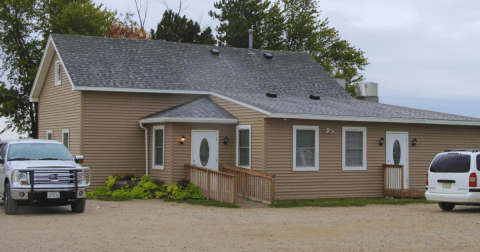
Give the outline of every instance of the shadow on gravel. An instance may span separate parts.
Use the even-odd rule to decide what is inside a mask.
[[[480,213],[480,207],[470,207],[472,208],[468,207],[470,208],[458,209],[454,209],[450,212],[453,213],[459,214],[462,213],[476,213],[476,214]]]
[[[24,205],[20,205],[22,206],[18,206],[18,211],[16,215],[53,215],[51,214],[57,215],[76,214],[71,211],[71,207],[69,206],[40,206]],[[3,201],[0,201],[0,214],[4,214],[4,205]]]

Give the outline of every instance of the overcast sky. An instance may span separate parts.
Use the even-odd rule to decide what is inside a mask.
[[[320,0],[321,18],[329,18],[330,26],[336,28],[342,37],[352,45],[364,51],[370,63],[363,72],[366,81],[378,82],[380,102],[384,103],[480,118],[480,91],[478,73],[480,69],[480,0],[452,0],[448,1],[432,0],[391,0]],[[202,27],[211,26],[213,30],[218,22],[210,18],[206,12],[213,9],[214,0],[189,0],[184,5],[184,15],[200,23]],[[148,31],[156,26],[165,10],[162,0],[149,0],[147,19],[145,25]],[[105,7],[116,10],[120,13],[136,12],[135,0],[93,0],[97,4],[102,3]],[[169,7],[178,11],[178,0],[167,0]],[[4,133],[1,138],[15,137],[15,134]]]

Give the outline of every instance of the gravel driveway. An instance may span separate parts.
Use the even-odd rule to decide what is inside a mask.
[[[109,202],[89,200],[84,214],[72,214],[69,207],[40,208],[28,206],[19,208],[19,214],[14,216],[6,216],[0,205],[0,247],[2,251],[326,251],[446,251],[450,250],[467,251],[479,251],[478,238],[480,234],[480,207],[458,207],[452,212],[442,212],[437,205],[409,204],[405,206],[383,205],[375,205],[363,207],[306,208],[274,209],[266,208],[232,209],[186,205],[158,200],[115,202]]]

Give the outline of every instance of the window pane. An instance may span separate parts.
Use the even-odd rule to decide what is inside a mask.
[[[249,166],[249,148],[240,148],[239,151],[239,165],[242,166]]]
[[[297,130],[296,135],[296,144],[297,148],[300,147],[305,147],[314,148],[315,146],[315,131],[313,130]]]
[[[249,147],[249,130],[239,130],[239,147]]]
[[[163,147],[163,130],[155,130],[155,146],[158,147]]]
[[[346,166],[363,166],[363,150],[353,149],[347,149],[346,152],[346,158],[345,162]]]
[[[63,133],[63,144],[68,148],[69,144],[68,140],[69,141],[68,137],[69,133]]]
[[[47,136],[47,140],[53,140],[53,134],[52,133],[48,133]]]
[[[347,149],[354,148],[363,148],[363,132],[359,131],[347,131],[346,134],[346,147]]]
[[[155,165],[163,165],[163,148],[155,148]]]
[[[297,148],[296,153],[296,166],[299,167],[313,167],[314,165],[315,152],[315,148]]]

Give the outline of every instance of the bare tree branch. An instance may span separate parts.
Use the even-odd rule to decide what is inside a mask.
[[[142,28],[144,28],[145,21],[147,16],[148,9],[148,5],[149,1],[147,0],[145,0],[145,5],[143,19],[142,18],[142,4],[143,0],[134,0],[136,5],[136,8],[140,22],[141,29]]]

